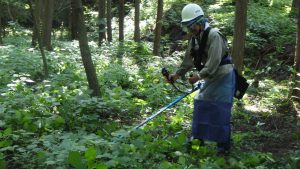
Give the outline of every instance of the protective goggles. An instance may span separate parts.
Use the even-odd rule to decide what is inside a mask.
[[[182,28],[184,32],[191,32],[195,23],[199,20],[203,18],[202,14],[201,16],[197,17],[198,18],[193,19],[190,21],[186,22],[182,22],[181,25]]]
[[[189,21],[188,23],[182,23],[181,26],[183,31],[187,33],[192,32],[194,26],[196,22],[195,20],[191,20],[193,21]]]
[[[193,24],[189,26],[183,25],[181,25],[183,31],[187,33],[191,32],[193,28],[193,25],[195,24]]]

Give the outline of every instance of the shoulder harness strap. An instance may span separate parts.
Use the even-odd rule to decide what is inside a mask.
[[[202,58],[206,45],[208,37],[208,35],[211,29],[211,27],[208,27],[203,33],[202,37],[200,41],[199,48],[197,51],[195,48],[195,42],[196,38],[193,37],[192,40],[192,47],[193,45],[192,51],[192,55],[194,59],[194,64],[197,70],[200,71],[202,70],[204,66],[202,62]]]

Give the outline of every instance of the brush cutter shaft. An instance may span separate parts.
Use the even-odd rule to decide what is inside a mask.
[[[191,93],[186,93],[179,97],[175,100],[166,106],[162,108],[157,112],[149,117],[137,126],[134,128],[137,129],[141,127],[145,124],[147,123],[157,116],[165,110],[169,108],[181,100],[185,97]]]
[[[169,108],[174,105],[187,96],[200,88],[200,85],[198,85],[189,92],[187,93],[185,93],[172,102],[167,105],[159,110],[159,111],[150,116],[145,120],[134,128],[134,129],[138,129],[153,119],[165,110]]]

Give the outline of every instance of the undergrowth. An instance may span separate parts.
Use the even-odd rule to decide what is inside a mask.
[[[68,42],[59,40],[54,41],[54,50],[46,53],[49,65],[50,76],[47,80],[43,78],[41,57],[38,50],[30,47],[28,31],[21,28],[16,29],[17,34],[4,38],[4,45],[0,47],[0,94],[0,168],[95,168],[99,169],[112,168],[204,168],[238,168],[282,168],[293,169],[300,168],[300,137],[299,128],[300,124],[299,109],[290,99],[291,81],[289,74],[293,71],[290,64],[283,61],[286,57],[284,45],[286,41],[291,42],[294,28],[292,19],[283,20],[290,14],[277,12],[273,17],[269,17],[272,9],[282,11],[279,4],[287,5],[283,2],[274,2],[272,7],[268,1],[264,1],[265,7],[261,8],[261,4],[255,1],[250,7],[249,22],[249,30],[247,30],[247,54],[245,58],[245,74],[250,83],[257,82],[252,78],[259,75],[259,83],[251,85],[243,101],[235,101],[232,117],[233,138],[233,146],[231,154],[227,157],[216,156],[216,145],[212,142],[208,142],[207,146],[201,148],[195,140],[189,149],[187,145],[187,140],[190,136],[191,123],[193,104],[193,95],[188,96],[175,106],[169,109],[140,129],[129,132],[132,128],[180,95],[171,85],[166,84],[164,79],[161,75],[161,68],[166,67],[174,71],[174,65],[179,65],[182,57],[180,53],[169,56],[159,57],[151,55],[151,43],[145,42],[138,44],[131,42],[104,44],[100,49],[95,42],[89,42],[102,94],[101,98],[91,98],[82,64],[77,41]],[[220,27],[229,38],[232,33],[232,4],[228,1],[222,1],[217,5],[213,5],[212,1],[205,1],[207,10],[212,14],[212,25]],[[271,44],[272,50],[263,53],[266,44]],[[171,12],[168,16],[174,22],[177,15]],[[285,76],[278,78],[277,72],[283,72]],[[282,37],[276,38],[278,31],[282,32]],[[257,58],[262,60],[258,65]],[[278,53],[283,57],[277,58]],[[264,14],[262,10],[269,10]],[[278,23],[271,26],[274,22]]]
[[[134,43],[127,44],[128,56],[108,62],[104,52],[98,53],[96,46],[92,48],[100,85],[102,93],[102,98],[90,98],[84,71],[80,63],[79,53],[72,46],[75,42],[67,43],[63,42],[54,51],[47,54],[51,68],[51,77],[45,81],[39,78],[37,67],[41,66],[41,59],[37,50],[17,45],[1,46],[1,72],[6,72],[1,83],[0,111],[1,143],[0,141],[1,161],[0,166],[10,168],[67,168],[71,166],[78,168],[256,168],[275,168],[279,165],[283,168],[294,168],[299,166],[298,151],[300,136],[295,127],[300,125],[299,118],[296,117],[289,99],[289,81],[276,82],[271,79],[265,79],[258,88],[251,87],[248,92],[244,101],[235,103],[233,115],[233,140],[234,144],[232,154],[227,158],[217,156],[215,152],[215,143],[210,143],[205,147],[200,147],[195,142],[191,149],[187,149],[187,139],[190,135],[193,96],[186,98],[175,107],[168,110],[141,129],[128,133],[131,128],[166,104],[170,102],[180,94],[167,85],[160,73],[160,68],[164,66],[169,67],[179,63],[180,59],[155,57],[150,55],[147,45],[140,47],[144,52],[134,55],[130,55],[130,50],[135,51],[136,47]],[[291,124],[287,135],[284,131],[284,122],[278,119],[283,117]],[[269,146],[270,142],[280,146],[283,152],[276,152]],[[290,147],[285,149],[285,145],[288,140]],[[142,67],[137,66],[140,61],[144,63]],[[277,156],[285,153],[285,158]],[[14,41],[14,37],[10,37],[9,41]]]

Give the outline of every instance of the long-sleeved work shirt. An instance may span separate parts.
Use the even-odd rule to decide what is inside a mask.
[[[216,29],[212,28],[208,34],[207,43],[205,47],[204,52],[202,56],[202,63],[204,64],[204,68],[199,72],[199,76],[203,79],[207,81],[210,81],[216,78],[217,78],[221,77],[230,72],[233,68],[232,64],[228,64],[220,66],[219,66],[221,62],[223,56],[227,53],[228,53],[228,46],[226,38]],[[203,32],[197,37],[196,38],[196,44],[194,47],[192,44],[192,40],[190,40],[188,48],[186,51],[185,56],[181,65],[177,71],[176,72],[177,75],[182,76],[188,71],[194,67],[193,58],[193,56],[191,56],[191,50],[193,47],[195,48],[199,47],[197,45],[201,40]]]
[[[199,94],[198,91],[194,99],[203,99],[201,94],[200,94],[202,92],[204,92],[207,87],[208,86],[232,71],[233,69],[233,64],[230,64],[220,65],[222,58],[222,57],[228,53],[228,46],[226,38],[219,32],[219,30],[212,28],[208,34],[207,43],[205,47],[204,52],[202,55],[202,63],[204,64],[204,68],[199,72],[198,72],[200,77],[205,80],[205,84],[204,85],[201,89]],[[199,47],[200,46],[197,46],[201,40],[203,33],[203,32],[197,37],[196,38],[196,44],[194,47],[192,44],[192,40],[190,40],[188,48],[186,51],[185,56],[182,63],[179,68],[176,72],[177,75],[182,76],[186,74],[189,70],[195,67],[193,61],[193,56],[191,56],[191,49]]]

